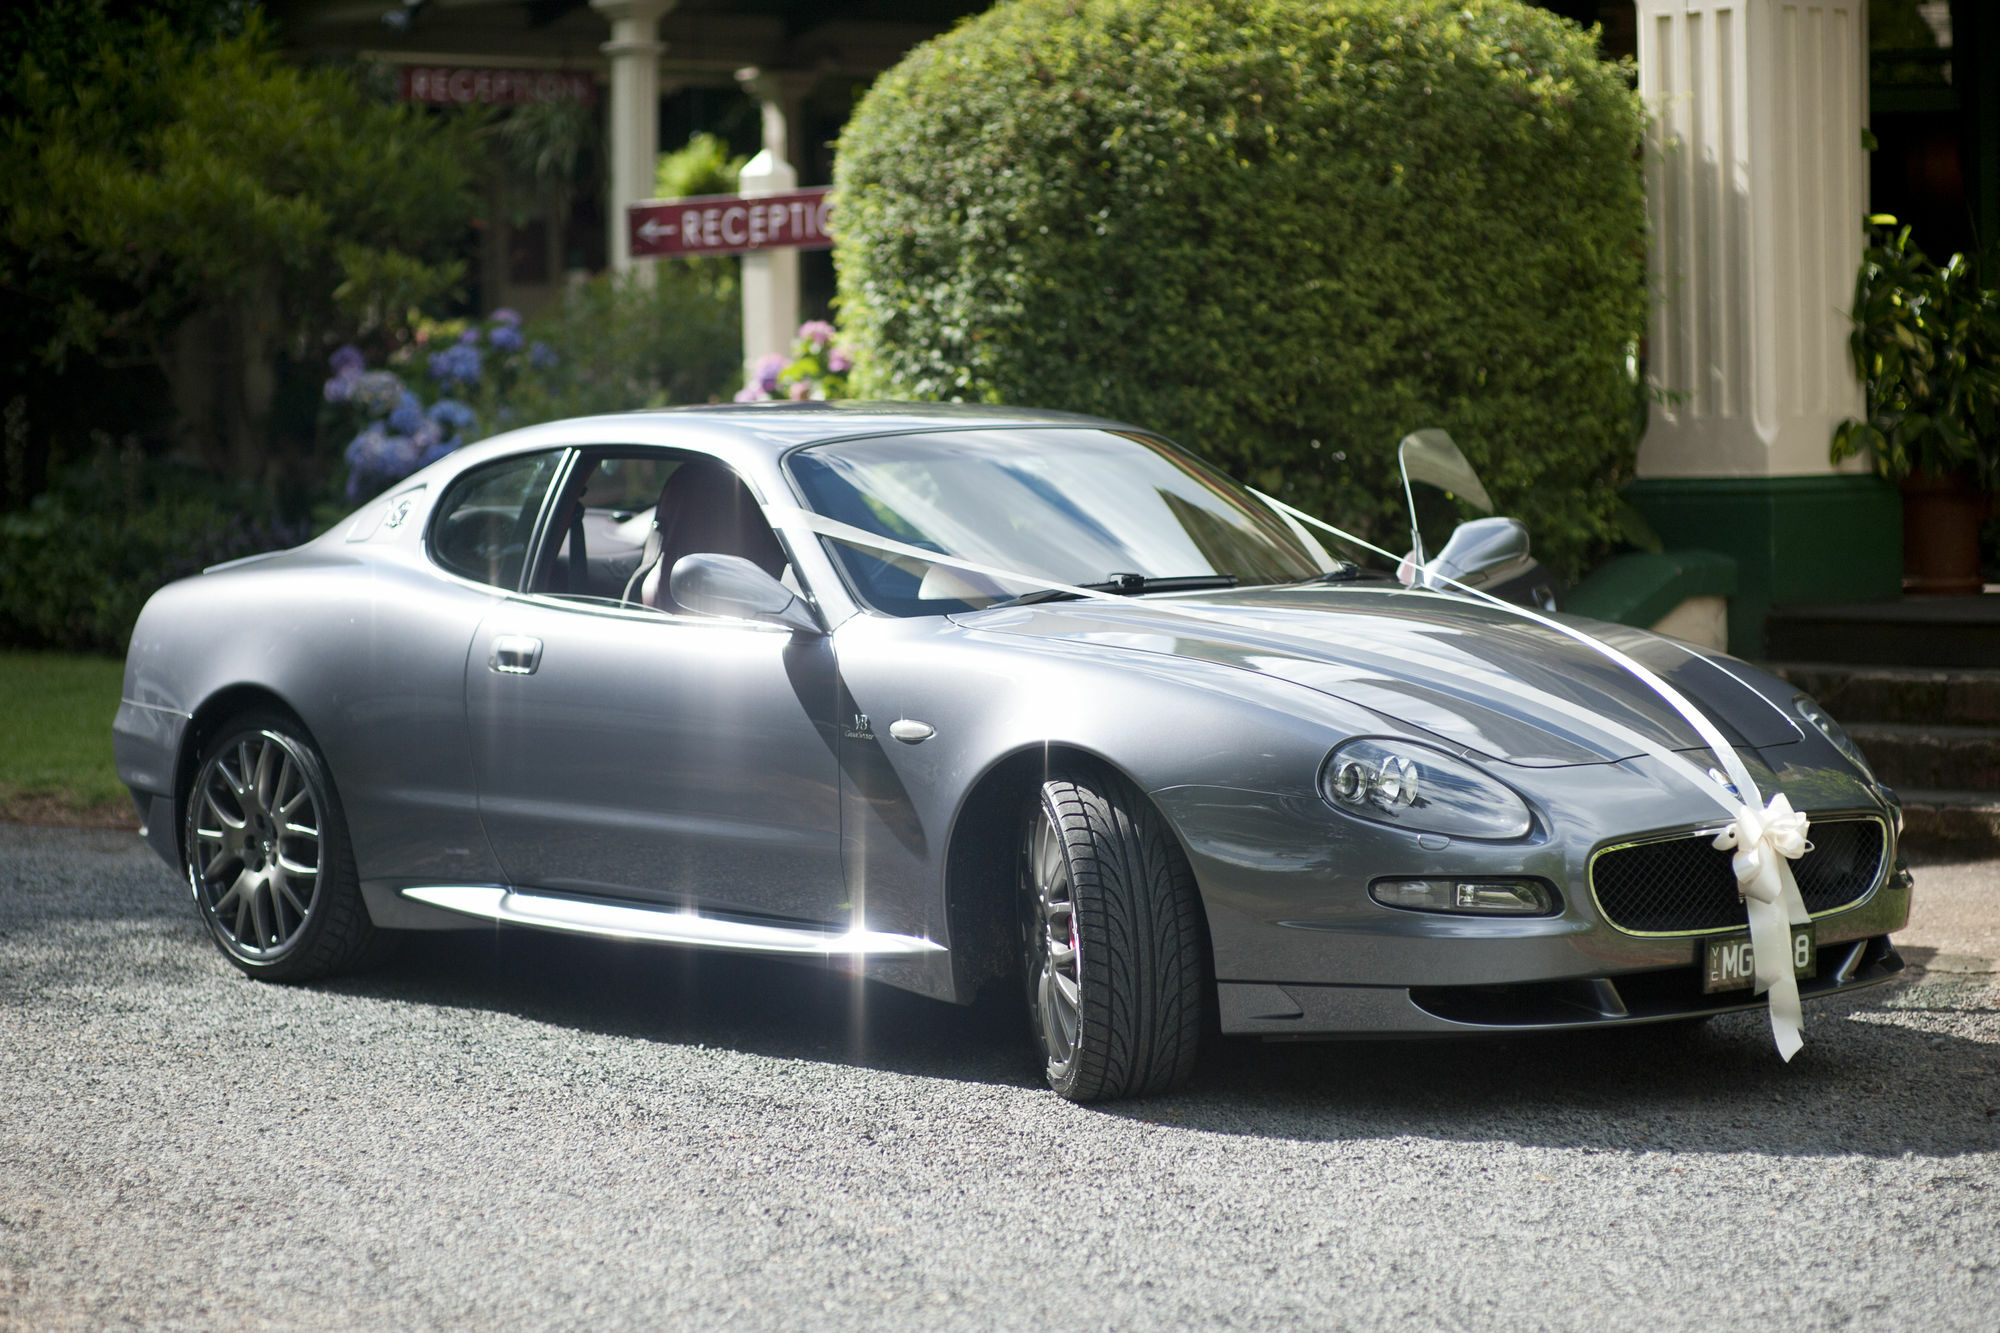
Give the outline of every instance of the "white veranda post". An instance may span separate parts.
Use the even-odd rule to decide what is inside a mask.
[[[799,323],[799,251],[787,248],[748,253],[742,257],[741,295],[745,366],[748,374],[765,355],[787,353]],[[797,172],[767,147],[746,163],[739,176],[739,191],[746,196],[777,194],[796,188]]]
[[[741,86],[759,101],[761,113],[761,151],[746,164],[739,176],[739,192],[748,197],[781,193],[797,188],[796,143],[801,101],[815,79],[810,73],[749,68],[737,72]],[[753,373],[757,362],[767,355],[788,353],[800,319],[799,253],[794,248],[761,251],[743,256],[741,291],[746,374]]]
[[[1849,309],[1862,254],[1868,197],[1866,0],[1637,0],[1640,89],[1650,118],[1645,168],[1652,316],[1647,345],[1648,376],[1666,394],[1653,405],[1628,496],[1669,546],[1721,552],[1736,561],[1737,584],[1727,606],[1727,645],[1739,655],[1763,656],[1766,614],[1773,607],[1894,597],[1901,572],[1898,498],[1857,460],[1836,469],[1828,458],[1834,428],[1863,411],[1862,390],[1848,358]]]
[[[1641,477],[1764,477],[1829,473],[1828,444],[1836,425],[1861,411],[1861,391],[1846,353],[1849,305],[1863,245],[1862,219],[1868,203],[1865,149],[1866,0],[1638,0],[1640,90],[1652,119],[1646,171],[1654,306],[1648,356],[1652,378],[1672,399],[1656,407],[1637,462]]]
[[[658,37],[659,19],[675,6],[676,0],[591,0],[592,8],[611,23],[612,37],[602,48],[609,60],[611,85],[608,113],[609,144],[609,254],[613,271],[621,274],[633,270],[625,213],[629,205],[653,197],[658,153],[659,63],[664,47]]]

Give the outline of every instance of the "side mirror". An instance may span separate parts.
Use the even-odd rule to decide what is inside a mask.
[[[1532,564],[1529,534],[1524,524],[1512,517],[1489,517],[1462,523],[1453,532],[1443,549],[1422,567],[1421,576],[1426,587],[1443,587],[1443,577],[1474,587],[1500,582],[1526,571]]]
[[[825,633],[810,608],[796,595],[754,563],[742,557],[717,553],[694,553],[677,560],[669,575],[669,586],[673,600],[682,607],[703,614],[778,624],[800,632],[818,635]]]

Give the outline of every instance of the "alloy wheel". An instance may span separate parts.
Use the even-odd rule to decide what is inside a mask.
[[[1046,808],[1039,806],[1030,827],[1023,858],[1024,904],[1028,916],[1029,982],[1051,1076],[1057,1078],[1075,1056],[1081,1026],[1080,943],[1070,869],[1061,837]]]
[[[190,877],[196,899],[225,949],[248,962],[268,962],[289,953],[315,914],[324,864],[323,813],[295,744],[279,733],[265,730],[246,733],[208,759],[192,792],[188,839]]]

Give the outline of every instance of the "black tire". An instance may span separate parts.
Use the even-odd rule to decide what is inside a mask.
[[[1040,1045],[1050,1086],[1069,1101],[1086,1102],[1163,1093],[1184,1084],[1195,1068],[1207,1002],[1207,950],[1201,902],[1187,861],[1164,821],[1139,791],[1107,769],[1078,767],[1045,780],[1024,819],[1020,850],[1020,914],[1030,1022]]]
[[[337,795],[322,759],[296,721],[276,712],[256,711],[230,719],[203,748],[185,802],[183,830],[184,868],[196,905],[222,953],[249,977],[276,982],[301,982],[360,970],[385,958],[394,937],[374,927],[363,902]]]

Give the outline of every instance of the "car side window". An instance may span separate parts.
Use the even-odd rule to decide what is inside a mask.
[[[746,558],[776,578],[788,577],[788,559],[748,487],[727,465],[712,457],[667,452],[610,450],[588,455],[573,473],[558,504],[542,562],[532,581],[533,590],[571,599],[679,614],[686,613],[671,597],[670,573],[680,558],[693,553],[721,553]]]
[[[557,471],[560,450],[504,459],[461,476],[441,502],[431,528],[430,547],[433,558],[444,568],[470,579],[508,589],[518,588],[537,519]]]

